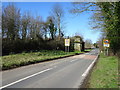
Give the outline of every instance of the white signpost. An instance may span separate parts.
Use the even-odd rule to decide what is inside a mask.
[[[68,51],[69,52],[70,40],[71,39],[65,39],[65,51],[67,52]]]

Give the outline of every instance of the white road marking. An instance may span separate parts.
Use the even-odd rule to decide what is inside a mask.
[[[78,60],[80,59],[76,59],[71,61],[69,62],[73,62]],[[81,58],[86,57],[84,56],[86,55],[82,55],[82,56],[79,57]]]
[[[86,55],[90,53],[85,53]]]
[[[89,66],[86,70],[82,75],[84,78],[86,76],[93,65],[98,57],[98,55],[94,60]]]
[[[50,68],[39,72],[26,77],[18,80],[9,84],[8,84],[4,86],[0,87],[0,90],[7,87],[15,84],[27,79],[40,74],[42,73],[50,70],[54,68]]]
[[[85,57],[85,55],[82,55],[81,58]]]
[[[77,59],[70,61],[71,62],[77,61],[75,60]]]

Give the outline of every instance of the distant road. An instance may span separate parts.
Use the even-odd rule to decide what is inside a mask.
[[[42,63],[25,66],[11,70],[3,71],[2,74],[2,88],[78,88],[83,79],[87,73],[88,70],[90,66],[96,57],[97,57],[99,49],[95,49],[90,52],[83,54],[70,57],[54,60],[53,61],[43,62]]]

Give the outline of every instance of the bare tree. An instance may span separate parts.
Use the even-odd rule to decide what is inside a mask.
[[[21,23],[21,27],[22,35],[22,39],[26,39],[27,35],[27,31],[29,27],[30,19],[30,17],[29,12],[25,12],[23,16],[22,15]]]
[[[6,37],[12,40],[17,39],[15,38],[19,38],[19,34],[20,20],[20,9],[18,9],[13,3],[11,4],[10,4],[6,7],[4,8],[2,13],[2,17],[3,21],[2,19],[3,23],[2,29],[4,33],[5,35],[6,33]]]
[[[44,32],[42,28],[42,24],[43,20],[42,22],[42,17],[38,16],[36,18],[36,37],[38,38],[42,38],[44,34]]]
[[[48,27],[50,34],[50,35],[53,40],[56,36],[56,34],[57,28],[55,26],[55,24],[53,20],[53,17],[51,16],[50,15],[47,19]]]
[[[47,38],[48,27],[48,23],[46,22],[42,22],[42,27],[44,35],[45,41]]]
[[[52,13],[55,20],[55,22],[57,25],[56,24],[57,28],[59,35],[58,34],[59,38],[59,40],[62,35],[62,24],[63,20],[64,12],[62,8],[59,4],[56,4],[53,6]]]
[[[91,48],[92,46],[92,41],[89,39],[88,38],[85,42],[85,47],[87,48]]]
[[[33,39],[42,38],[43,34],[42,27],[42,21],[40,17],[41,16],[38,16],[35,18],[31,16],[30,19],[29,31],[29,35],[31,39]]]

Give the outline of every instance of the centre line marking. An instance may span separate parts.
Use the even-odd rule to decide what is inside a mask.
[[[42,73],[50,70],[54,68],[50,68],[45,70],[44,70],[34,74],[26,77],[18,80],[9,84],[8,84],[4,86],[0,87],[0,90],[7,87],[15,84],[27,79],[40,74]]]
[[[85,57],[85,55],[83,55],[79,58],[81,58]]]
[[[71,60],[73,61],[69,61],[71,62],[78,61],[76,60]]]
[[[76,59],[71,61],[69,62],[73,62],[78,60],[80,59]],[[82,56],[79,57],[81,58],[86,57],[84,56],[86,55],[82,55]]]

